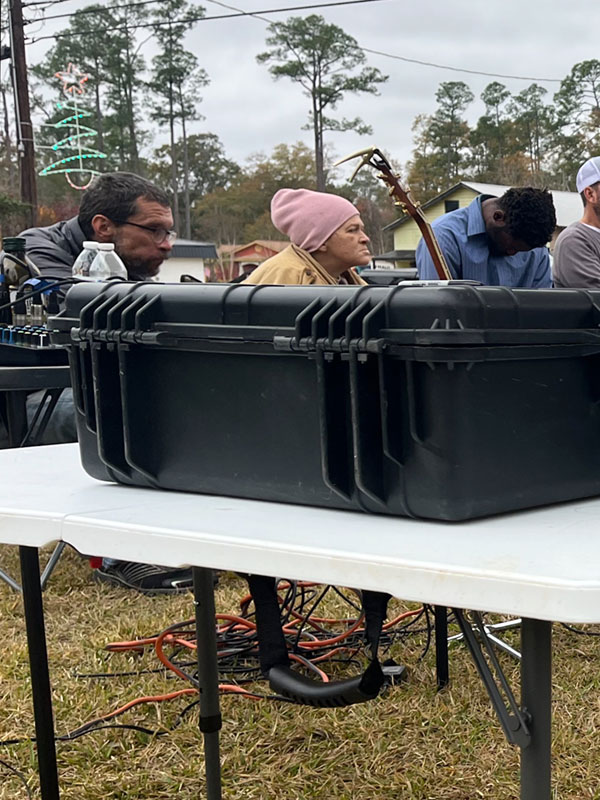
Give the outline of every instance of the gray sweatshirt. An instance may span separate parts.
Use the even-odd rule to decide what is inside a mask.
[[[591,288],[600,289],[600,228],[595,228],[578,221],[570,225],[561,232],[557,239],[554,251],[554,258],[552,271],[555,288]]]

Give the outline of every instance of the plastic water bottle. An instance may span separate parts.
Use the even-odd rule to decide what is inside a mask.
[[[89,268],[89,279],[96,281],[107,280],[113,278],[120,278],[127,280],[128,277],[126,268],[119,256],[115,251],[113,243],[97,243],[98,252]]]
[[[72,268],[72,275],[77,278],[86,279],[90,279],[89,271],[92,263],[98,252],[98,242],[94,241],[83,241],[83,249],[75,261]]]

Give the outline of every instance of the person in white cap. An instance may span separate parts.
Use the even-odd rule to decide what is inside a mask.
[[[553,275],[554,286],[558,288],[600,288],[600,155],[587,160],[580,168],[576,180],[576,187],[582,198],[584,207],[582,219],[573,223],[563,230],[557,239],[554,252]]]

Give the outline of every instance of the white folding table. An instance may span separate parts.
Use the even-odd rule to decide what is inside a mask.
[[[600,623],[600,499],[585,500],[463,523],[440,523],[224,497],[151,490],[100,483],[87,476],[80,464],[77,444],[0,451],[0,472],[11,476],[0,500],[0,542],[20,545],[43,800],[57,800],[59,794],[37,554],[38,547],[61,540],[84,553],[176,567],[192,564],[195,574],[198,631],[204,662],[199,665],[208,798],[220,798],[220,776],[218,770],[218,707],[212,569],[236,570],[383,591],[400,598],[460,609],[476,609],[522,616],[521,709],[504,720],[521,746],[521,800],[550,800],[551,698],[551,620],[575,623]]]

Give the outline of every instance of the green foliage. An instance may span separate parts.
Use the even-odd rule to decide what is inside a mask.
[[[554,97],[556,112],[556,145],[558,160],[563,164],[563,169],[574,175],[581,162],[587,158],[597,154],[600,150],[600,60],[588,60],[575,65],[568,76],[562,82],[559,90]]]
[[[186,0],[166,0],[155,13],[155,35],[162,51],[152,59],[153,71],[148,86],[155,99],[151,116],[156,122],[168,124],[170,137],[171,175],[170,179],[173,201],[173,212],[176,226],[180,227],[178,176],[175,127],[178,122],[181,129],[183,172],[183,201],[185,221],[185,235],[189,238],[191,234],[191,199],[189,179],[190,160],[187,135],[187,122],[201,118],[197,108],[201,100],[198,89],[209,84],[208,74],[198,66],[198,60],[194,54],[184,49],[182,42],[183,36],[195,19],[204,15],[204,8],[190,4]]]
[[[0,239],[4,236],[13,236],[25,228],[30,206],[0,191]]]
[[[90,98],[85,98],[94,114],[94,126],[98,131],[97,148],[110,156],[103,168],[140,172],[140,150],[147,136],[140,126],[140,111],[145,63],[138,51],[135,35],[135,26],[147,18],[146,6],[136,7],[125,4],[121,6],[107,6],[96,4],[80,9],[72,15],[63,37],[59,37],[42,62],[30,69],[37,78],[56,91],[56,98],[64,100],[60,83],[55,76],[56,72],[64,70],[71,61],[89,75]],[[110,35],[89,36],[90,30],[97,30],[99,35],[110,31]]]
[[[469,127],[461,116],[473,100],[475,96],[464,82],[443,82],[439,87],[436,93],[438,108],[431,121],[431,130],[435,144],[435,149],[443,158],[446,182],[450,182],[458,176],[461,156],[468,143]]]
[[[218,137],[211,133],[188,135],[187,142],[189,165],[187,177],[192,205],[205,195],[221,187],[226,187],[240,175],[241,171],[240,167],[226,157],[223,147]],[[171,181],[172,153],[170,145],[166,144],[155,150],[153,156],[147,167],[148,177],[160,186],[169,187]],[[184,148],[182,140],[178,139],[175,143],[175,158],[177,181],[177,192],[181,193],[184,189],[184,165],[183,154]]]
[[[314,165],[311,152],[307,146],[299,142],[294,145],[280,144],[275,147],[270,157],[257,153],[249,159],[248,166],[235,177],[227,188],[217,188],[196,202],[193,211],[193,231],[198,237],[221,243],[238,244],[255,239],[281,239],[281,234],[272,226],[269,210],[272,197],[279,188],[315,188],[313,169]]]
[[[600,61],[592,60],[575,65],[554,96],[554,103],[548,102],[547,90],[534,83],[513,95],[499,82],[491,82],[480,95],[486,111],[471,128],[462,115],[474,97],[467,85],[461,82],[441,83],[436,96],[438,108],[433,115],[418,117],[413,128],[415,134],[413,155],[408,165],[410,182],[421,200],[429,199],[461,179],[466,179],[508,185],[550,186],[556,189],[573,190],[576,172],[583,161],[600,151]]]
[[[365,135],[372,130],[358,118],[351,120],[344,119],[340,120],[325,116],[325,109],[335,109],[346,93],[363,93],[378,94],[377,85],[386,81],[388,76],[383,75],[378,69],[366,66],[366,57],[355,39],[335,25],[326,23],[325,19],[318,15],[310,15],[306,18],[292,17],[285,22],[271,24],[266,42],[270,49],[256,56],[259,63],[271,63],[269,70],[275,79],[286,77],[301,85],[306,96],[310,98],[309,127],[313,129],[317,188],[324,191],[326,180],[323,155],[324,149],[323,133],[327,130],[343,131],[354,130]]]

